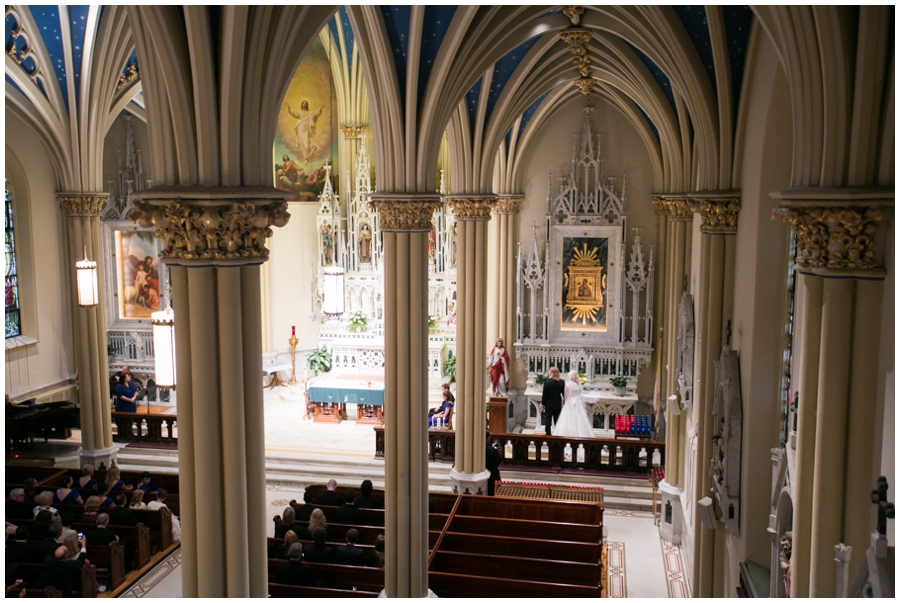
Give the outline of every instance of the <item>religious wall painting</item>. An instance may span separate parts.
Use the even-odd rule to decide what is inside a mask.
[[[275,186],[279,189],[296,193],[295,201],[316,201],[323,189],[327,173],[325,165],[332,165],[332,176],[338,173],[337,166],[332,163],[338,158],[338,124],[337,105],[330,65],[321,40],[317,37],[299,65],[289,85],[278,113],[273,153],[275,178]],[[332,177],[333,187],[337,193],[339,179]]]
[[[607,315],[605,302],[608,288],[608,261],[609,239],[604,237],[563,237],[562,264],[562,297],[560,305],[560,325],[562,330],[598,330],[605,331],[607,327]]]
[[[115,230],[114,235],[114,249],[116,277],[116,291],[119,320],[136,320],[149,319],[152,312],[160,310],[160,270],[158,241],[151,231],[129,231]]]

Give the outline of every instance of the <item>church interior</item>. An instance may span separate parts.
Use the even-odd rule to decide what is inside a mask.
[[[870,6],[394,6],[6,5],[5,117],[7,586],[31,596],[368,597],[894,597],[894,6]],[[132,509],[128,525],[111,525],[118,542],[91,543],[112,509]],[[40,527],[53,542],[45,557],[11,558],[39,540]],[[359,560],[331,563],[315,556],[326,549]],[[72,568],[63,585],[50,576],[53,568]]]

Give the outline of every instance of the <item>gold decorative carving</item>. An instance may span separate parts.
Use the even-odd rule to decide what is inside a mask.
[[[93,195],[61,194],[57,197],[61,207],[68,216],[99,216],[108,199],[108,195]]]
[[[521,205],[524,201],[524,197],[499,197],[494,205],[492,210],[494,214],[518,214],[520,210]]]
[[[364,126],[360,125],[341,125],[340,129],[342,133],[346,139],[353,139],[360,138],[364,130]]]
[[[724,198],[691,200],[690,204],[693,211],[701,216],[701,231],[715,233],[735,233],[737,228],[737,218],[740,207],[740,198]]]
[[[593,92],[595,86],[595,82],[592,78],[588,77],[573,81],[573,85],[578,88],[583,96],[590,98]]]
[[[119,79],[117,85],[116,91],[118,92],[125,88],[128,84],[135,80],[139,78],[139,74],[136,64],[128,66],[127,74],[122,74]]]
[[[442,206],[439,197],[431,199],[414,199],[408,200],[374,199],[369,202],[369,208],[377,210],[379,217],[379,226],[382,231],[427,231],[433,229],[432,220],[434,212]]]
[[[580,20],[585,11],[584,7],[580,6],[566,6],[563,10],[564,15],[571,20],[573,26],[577,26],[580,24]]]
[[[568,29],[560,33],[561,38],[569,47],[570,52],[574,57],[573,62],[576,66],[582,78],[586,78],[590,76],[590,70],[591,60],[588,55],[587,45],[593,36],[588,30],[582,29]]]
[[[835,207],[810,206],[790,207],[782,206],[773,210],[773,219],[779,219],[792,225],[797,235],[797,245],[796,266],[804,268],[831,268],[861,270],[870,270],[879,268],[874,249],[876,234],[885,212],[880,208],[839,206]]]
[[[672,220],[685,221],[690,221],[694,218],[691,203],[687,198],[669,198],[657,196],[652,198],[652,203],[656,209],[656,213],[669,215]]]
[[[159,256],[174,265],[208,265],[212,263],[229,265],[255,264],[267,260],[269,253],[264,240],[274,234],[270,226],[281,227],[291,218],[284,201],[244,202],[238,201],[228,202],[206,201],[188,205],[183,200],[166,200],[162,201],[136,201],[130,218],[143,227],[156,227],[156,235],[164,244]]]
[[[495,203],[494,199],[451,199],[447,201],[454,214],[455,220],[489,220],[491,215],[491,211]]]
[[[662,215],[668,214],[667,204],[665,199],[661,197],[657,196],[651,197],[651,202],[655,209],[657,214]]]

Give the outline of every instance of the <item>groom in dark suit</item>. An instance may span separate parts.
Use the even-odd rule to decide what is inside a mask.
[[[551,435],[551,421],[558,422],[562,407],[565,384],[560,378],[560,374],[557,367],[551,367],[548,371],[548,379],[544,382],[541,402],[544,419],[546,435]]]

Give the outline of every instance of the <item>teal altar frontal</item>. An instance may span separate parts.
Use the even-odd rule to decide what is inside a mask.
[[[310,401],[314,403],[346,403],[368,405],[383,406],[384,402],[384,392],[382,388],[352,387],[341,385],[334,386],[313,386],[309,388],[309,393]]]
[[[339,376],[309,387],[308,391],[309,401],[314,407],[314,421],[333,423],[338,423],[347,417],[346,410],[346,404],[355,404],[357,409],[357,423],[369,423],[379,425],[383,423],[384,389],[384,381],[376,379],[370,380],[354,378],[347,376]]]

